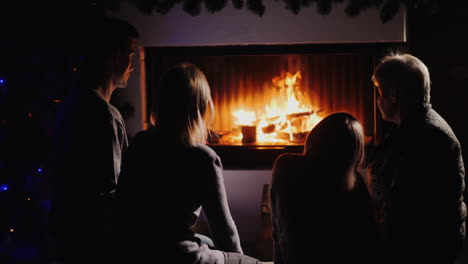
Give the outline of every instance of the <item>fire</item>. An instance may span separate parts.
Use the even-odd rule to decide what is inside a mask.
[[[303,142],[306,135],[322,118],[317,115],[317,111],[306,101],[300,89],[301,72],[297,71],[294,75],[288,72],[283,76],[277,76],[272,79],[273,87],[272,97],[270,103],[264,107],[260,106],[259,111],[251,111],[239,110],[232,113],[236,118],[235,124],[239,126],[256,126],[256,143],[276,143]],[[239,136],[233,136],[229,141],[239,140]]]
[[[256,120],[255,113],[256,112],[249,112],[241,110],[237,111],[232,114],[236,117],[237,120],[235,122],[236,125],[243,125],[252,126]]]

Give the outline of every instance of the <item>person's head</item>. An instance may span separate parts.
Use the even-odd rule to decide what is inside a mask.
[[[374,84],[378,90],[378,106],[384,120],[394,123],[398,125],[413,108],[424,107],[430,104],[430,77],[428,69],[418,58],[408,54],[397,54],[389,55],[383,58],[381,62],[377,67],[372,77]]]
[[[306,159],[314,161],[327,167],[329,170],[342,175],[343,179],[324,179],[327,181],[335,183],[342,186],[346,189],[350,190],[354,185],[354,173],[362,164],[364,157],[364,134],[362,125],[356,118],[349,114],[340,112],[329,115],[319,122],[309,133],[307,137],[304,149],[304,154]]]
[[[133,71],[132,62],[132,57],[135,51],[134,40],[140,36],[134,26],[123,20],[115,18],[102,17],[88,20],[88,26],[83,27],[84,31],[80,37],[81,50],[80,52],[84,60],[82,66],[82,73],[84,76],[86,84],[94,88],[105,85],[110,81],[117,87],[122,88],[127,86],[127,82],[131,71]]]
[[[153,125],[172,134],[178,142],[188,146],[198,143],[202,144],[206,143],[208,132],[208,126],[213,119],[214,113],[214,108],[209,85],[203,72],[194,65],[188,62],[183,62],[170,69],[163,74],[160,80],[153,99]]]

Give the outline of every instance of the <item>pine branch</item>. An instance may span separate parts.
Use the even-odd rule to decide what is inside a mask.
[[[380,16],[382,23],[385,23],[389,21],[395,16],[398,11],[400,7],[400,1],[396,0],[386,0],[380,11]]]
[[[262,1],[263,0],[247,0],[247,8],[254,13],[260,16],[262,16],[263,15],[265,11],[265,7]]]
[[[193,16],[196,16],[200,14],[201,12],[201,5],[203,1],[204,0],[185,0],[184,3],[183,9],[188,13]]]
[[[146,15],[151,15],[153,11],[154,5],[155,5],[154,1],[150,0],[140,0],[135,4],[138,6],[136,6],[140,11]]]
[[[287,9],[291,10],[294,14],[298,14],[301,8],[301,5],[303,5],[302,1],[298,0],[287,0],[283,1],[286,2],[286,9]]]
[[[171,10],[174,6],[176,4],[180,2],[182,0],[164,0],[162,1],[157,1],[155,7],[155,12],[163,14],[165,14]]]
[[[328,15],[332,10],[332,4],[330,0],[319,0],[317,3],[317,12],[322,15]]]
[[[228,0],[205,0],[205,6],[209,12],[210,11],[212,13],[219,11],[226,7],[227,1]]]
[[[244,5],[244,1],[242,0],[232,0],[232,2],[233,6],[237,9],[241,9]]]
[[[361,11],[369,8],[372,6],[377,6],[381,4],[382,0],[350,0],[347,6],[344,11],[348,16],[353,17],[358,16],[361,12]]]
[[[150,15],[154,12],[161,14],[167,14],[177,4],[183,4],[183,10],[187,13],[193,16],[199,15],[202,11],[203,4],[208,12],[213,13],[217,12],[223,9],[227,6],[228,0],[92,0],[84,1],[76,0],[71,2],[71,6],[80,6],[88,9],[92,8],[101,10],[108,9],[114,11],[120,9],[122,1],[126,1],[135,6],[144,14]],[[385,23],[391,20],[398,12],[402,6],[412,9],[418,9],[428,14],[433,15],[439,10],[443,0],[347,0],[346,6],[344,10],[345,14],[351,17],[355,17],[360,15],[362,11],[371,8],[375,8],[379,9],[381,22]],[[331,13],[334,4],[344,2],[344,0],[275,0],[283,2],[285,8],[294,14],[298,14],[301,10],[315,4],[316,12],[321,15],[327,15]],[[241,9],[246,5],[249,11],[259,16],[263,16],[266,10],[266,6],[263,0],[231,0],[232,6],[237,9]],[[269,0],[265,2],[270,4],[273,0]]]

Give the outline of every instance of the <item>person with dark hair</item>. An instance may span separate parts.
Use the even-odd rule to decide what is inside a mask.
[[[177,65],[164,73],[155,92],[152,119],[154,126],[138,133],[132,141],[124,157],[120,179],[117,189],[117,197],[121,219],[119,226],[120,241],[119,260],[123,263],[143,263],[151,259],[158,263],[239,264],[252,264],[260,262],[243,254],[237,229],[230,212],[223,181],[221,160],[215,152],[206,145],[209,124],[213,119],[214,109],[209,86],[204,74],[193,64],[185,62]],[[205,213],[213,243],[210,248],[208,239],[202,239],[192,231],[202,209]]]
[[[462,245],[465,235],[466,206],[463,201],[464,181],[465,172],[460,145],[453,131],[444,119],[430,105],[430,78],[428,68],[417,58],[408,54],[392,54],[383,58],[374,73],[372,79],[378,92],[378,106],[383,119],[393,124],[393,128],[388,135],[377,147],[369,160],[368,175],[368,185],[376,207],[376,214],[384,244],[383,248],[385,253],[380,263],[429,263],[454,263]]]
[[[275,264],[328,263],[375,263],[375,254],[373,245],[377,238],[376,226],[373,221],[371,202],[362,176],[357,172],[364,158],[364,138],[363,129],[358,120],[348,113],[335,113],[328,116],[318,123],[308,134],[304,149],[304,154],[283,154],[275,160],[270,187],[270,203],[271,201]]]
[[[80,35],[79,45],[82,64],[79,69],[80,79],[77,89],[73,89],[63,101],[58,113],[54,135],[52,179],[52,206],[50,220],[51,232],[55,246],[57,260],[66,263],[110,263],[112,254],[112,234],[115,200],[114,195],[120,171],[121,155],[128,145],[124,121],[120,113],[110,102],[111,96],[116,88],[124,88],[133,69],[131,60],[134,53],[134,40],[139,37],[136,29],[125,21],[113,18],[100,18],[91,20],[90,27],[83,27],[84,34]]]

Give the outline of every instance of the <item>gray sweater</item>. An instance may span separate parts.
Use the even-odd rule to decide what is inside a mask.
[[[105,101],[93,90],[85,90],[78,92],[65,100],[63,107],[59,110],[54,139],[54,188],[56,196],[55,200],[64,198],[71,202],[88,206],[88,202],[92,203],[99,199],[111,195],[115,190],[120,172],[122,153],[126,150],[128,143],[124,120],[118,110],[113,106]]]
[[[52,207],[50,221],[50,227],[56,243],[58,257],[63,256],[77,260],[85,260],[89,262],[101,262],[96,257],[107,255],[111,251],[112,231],[114,199],[114,195],[120,171],[122,152],[126,149],[128,144],[124,121],[118,110],[113,106],[105,101],[93,90],[81,90],[74,93],[69,97],[65,99],[62,106],[59,110],[55,132],[52,162]]]
[[[370,164],[372,195],[377,205],[377,215],[383,231],[384,247],[386,251],[385,259],[392,263],[411,263],[415,261],[421,263],[452,263],[460,249],[465,233],[466,206],[463,201],[464,181],[465,172],[460,145],[455,135],[450,127],[441,116],[429,107],[413,109],[402,122],[400,127],[394,129],[389,136],[376,150]]]
[[[117,198],[120,210],[120,235],[123,241],[122,250],[130,251],[126,254],[134,255],[133,251],[144,252],[139,254],[152,254],[151,249],[156,247],[177,257],[184,249],[179,247],[181,241],[197,241],[192,230],[198,218],[201,208],[203,208],[215,247],[219,250],[233,252],[242,252],[238,232],[229,210],[222,172],[222,165],[219,157],[212,149],[204,145],[199,145],[188,147],[170,141],[173,136],[164,135],[153,128],[148,130],[139,132],[132,141],[124,157],[120,179],[117,190]],[[143,232],[132,232],[135,226]]]

